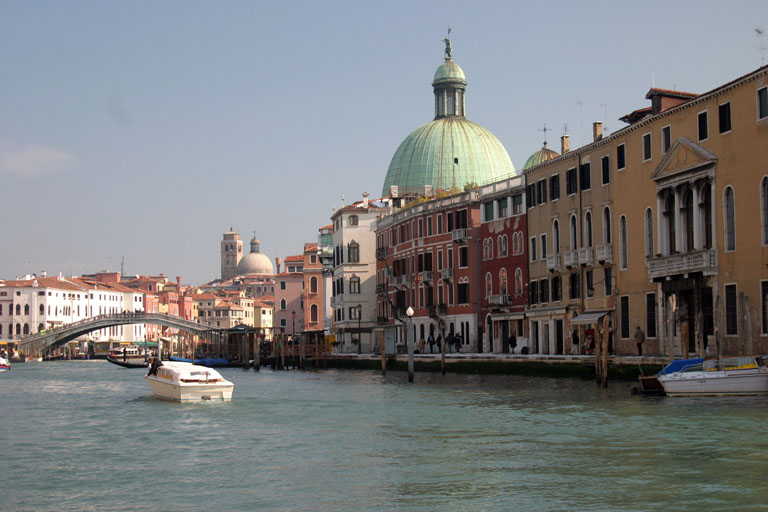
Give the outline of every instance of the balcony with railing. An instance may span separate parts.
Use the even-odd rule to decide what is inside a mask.
[[[706,275],[717,274],[717,253],[715,249],[704,249],[702,250],[664,256],[660,255],[646,259],[646,263],[648,271],[648,275],[650,279],[658,279],[680,274],[684,274],[696,272],[702,272]]]
[[[441,278],[444,280],[449,281],[453,279],[453,275],[454,273],[452,268],[443,268],[445,269],[441,269]]]
[[[330,301],[330,306],[334,308],[337,308],[341,306],[342,300],[342,296],[340,295],[336,295],[338,296],[331,296]]]
[[[388,247],[382,247],[376,249],[376,259],[379,260],[384,260],[387,258],[388,254]]]
[[[377,284],[376,287],[376,294],[382,295],[387,293],[387,286],[384,284]]]
[[[547,270],[551,272],[560,270],[561,262],[560,253],[551,254],[547,255],[546,260]]]
[[[578,264],[578,251],[566,251],[563,255],[563,262],[565,266],[569,268],[574,266]]]
[[[402,276],[397,276],[393,277],[392,282],[394,286],[409,286],[410,284],[410,275],[400,275]]]
[[[455,229],[452,233],[452,238],[453,242],[457,242],[458,243],[466,241],[469,237],[467,228],[461,228]]]
[[[376,321],[378,325],[379,324],[386,324],[389,322],[389,318],[385,316],[378,316]]]
[[[594,251],[592,247],[588,247],[584,248],[579,248],[577,252],[578,252],[578,263],[581,265],[592,265],[594,262]]]
[[[508,295],[491,295],[487,297],[488,305],[491,306],[503,306],[508,304]]]
[[[606,245],[596,246],[596,257],[597,261],[601,264],[606,263],[612,263],[612,247],[611,243]]]
[[[433,282],[433,272],[431,271],[423,271],[419,274],[421,282]]]

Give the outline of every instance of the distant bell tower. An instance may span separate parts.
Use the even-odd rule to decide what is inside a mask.
[[[243,254],[243,244],[239,234],[231,229],[224,234],[221,244],[221,280],[227,280],[233,278],[236,274],[238,264],[242,258]]]

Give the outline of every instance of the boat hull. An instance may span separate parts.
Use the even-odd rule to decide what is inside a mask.
[[[668,396],[714,396],[745,395],[768,395],[768,371],[761,370],[750,371],[743,370],[729,371],[704,371],[665,375],[658,378]]]
[[[144,377],[149,383],[153,393],[156,398],[173,401],[180,402],[221,401],[232,401],[233,385],[231,382],[202,383],[181,383],[173,382],[153,376],[149,375]]]

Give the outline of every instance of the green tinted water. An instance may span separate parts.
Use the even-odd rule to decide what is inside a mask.
[[[522,377],[417,374],[415,385],[407,385],[405,374],[343,371],[289,372],[222,370],[235,384],[233,403],[177,404],[154,400],[140,370],[126,370],[102,361],[19,364],[0,376],[0,391],[3,491],[0,510],[159,510],[442,511],[524,510],[547,511],[588,510],[768,510],[768,398],[653,399],[630,396],[630,383],[615,383],[606,391],[587,381]]]

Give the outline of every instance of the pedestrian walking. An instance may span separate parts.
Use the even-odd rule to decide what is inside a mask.
[[[638,350],[638,355],[642,357],[642,346],[645,340],[645,334],[642,330],[639,325],[637,327],[636,325],[635,340]]]

